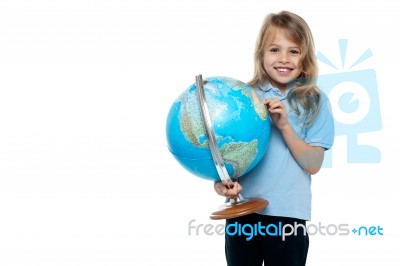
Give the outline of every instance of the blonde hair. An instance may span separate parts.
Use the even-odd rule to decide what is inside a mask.
[[[264,82],[271,80],[264,68],[263,61],[264,53],[268,43],[273,39],[278,30],[282,31],[289,39],[297,44],[300,48],[300,62],[303,71],[295,82],[293,89],[289,91],[288,98],[289,105],[297,115],[305,118],[305,122],[302,127],[309,127],[313,122],[319,111],[320,105],[320,96],[316,82],[316,78],[318,74],[318,68],[314,50],[314,40],[310,29],[307,23],[299,16],[288,11],[282,11],[276,14],[272,13],[266,16],[261,27],[256,43],[254,58],[255,67],[253,78],[247,83],[254,87],[261,86]]]

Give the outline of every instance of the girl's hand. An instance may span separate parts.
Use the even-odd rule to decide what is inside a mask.
[[[225,185],[221,182],[215,182],[214,184],[214,188],[218,195],[220,195],[231,199],[235,199],[242,190],[242,189],[241,185],[237,182],[232,182],[226,185]]]
[[[268,99],[264,100],[264,104],[266,105],[269,112],[272,120],[277,128],[282,131],[285,127],[289,126],[287,113],[288,113],[286,108],[284,104],[279,100],[274,98],[270,99]]]

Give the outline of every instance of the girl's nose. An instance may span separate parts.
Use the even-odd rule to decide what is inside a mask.
[[[281,53],[279,58],[278,59],[279,62],[282,63],[289,63],[289,59],[287,54],[285,53]]]

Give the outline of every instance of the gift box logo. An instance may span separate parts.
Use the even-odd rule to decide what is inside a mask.
[[[321,90],[327,94],[331,103],[333,116],[335,121],[335,136],[347,136],[347,163],[379,163],[381,159],[381,154],[379,149],[373,145],[359,144],[358,137],[360,133],[374,132],[382,129],[382,124],[376,75],[375,70],[371,69],[351,71],[353,67],[363,62],[372,56],[372,51],[368,49],[349,67],[345,69],[346,55],[348,39],[340,39],[339,44],[342,66],[341,70],[332,63],[325,55],[320,52],[317,53],[317,59],[323,63],[337,70],[335,73],[318,76],[318,84]],[[332,151],[327,151],[323,167],[332,167]]]

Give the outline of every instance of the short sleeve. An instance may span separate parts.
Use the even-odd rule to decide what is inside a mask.
[[[312,146],[319,146],[324,148],[327,150],[331,148],[333,144],[334,140],[334,122],[330,103],[328,97],[322,92],[320,92],[321,98],[321,103],[320,110],[316,118],[310,128],[307,129],[306,134],[304,141]]]

